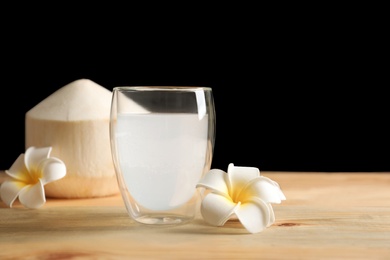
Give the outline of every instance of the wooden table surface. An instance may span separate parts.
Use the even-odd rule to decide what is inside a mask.
[[[154,227],[137,224],[129,218],[119,195],[110,197],[86,199],[49,199],[43,207],[34,210],[25,208],[16,202],[13,208],[8,208],[0,201],[0,259],[232,259],[390,259],[390,173],[344,173],[262,172],[262,175],[269,177],[279,183],[287,199],[280,204],[273,204],[276,220],[273,225],[260,233],[250,234],[236,221],[230,221],[222,227],[213,227],[206,224],[199,214],[195,220],[188,224],[174,227]],[[4,172],[0,172],[0,181],[4,178]]]

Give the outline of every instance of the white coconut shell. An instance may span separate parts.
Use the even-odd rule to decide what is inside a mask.
[[[26,149],[31,146],[40,147],[52,146],[51,156],[61,159],[67,167],[67,175],[63,178],[45,185],[46,196],[58,198],[86,198],[107,196],[119,193],[111,152],[109,134],[110,109],[112,92],[88,79],[79,79],[68,84],[57,90],[26,113],[25,118],[25,143]]]

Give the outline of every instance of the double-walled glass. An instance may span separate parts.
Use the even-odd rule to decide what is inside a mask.
[[[147,224],[183,224],[193,219],[199,208],[201,197],[195,185],[211,167],[215,137],[215,108],[212,89],[208,87],[146,86],[124,86],[114,88],[111,107],[110,132],[111,148],[119,186],[128,213],[137,222]]]

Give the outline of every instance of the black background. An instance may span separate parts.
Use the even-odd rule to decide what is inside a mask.
[[[363,28],[364,22],[351,24],[308,23],[299,19],[287,20],[279,24],[256,25],[251,22],[259,22],[255,17],[236,23],[233,16],[232,22],[213,26],[207,31],[198,30],[196,25],[180,28],[170,35],[164,25],[151,31],[129,26],[128,30],[102,33],[103,22],[93,30],[87,26],[80,26],[78,34],[62,25],[39,32],[44,23],[31,26],[26,22],[19,28],[3,29],[3,37],[0,102],[1,127],[1,146],[0,169],[8,169],[19,154],[24,152],[24,118],[26,112],[62,86],[81,78],[87,78],[108,89],[121,85],[190,85],[207,86],[213,88],[216,109],[217,127],[214,155],[212,167],[226,170],[229,163],[233,163],[237,166],[252,166],[267,171],[390,171],[390,160],[389,117],[388,71],[379,61],[387,63],[381,50],[383,42],[382,36],[369,28]]]

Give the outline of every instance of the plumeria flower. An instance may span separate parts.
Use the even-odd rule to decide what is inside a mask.
[[[8,207],[12,207],[13,202],[19,197],[19,200],[22,205],[28,208],[40,208],[46,201],[44,185],[62,178],[66,175],[66,165],[59,159],[54,157],[50,157],[50,153],[53,147],[42,147],[44,148],[29,147],[24,154],[20,154],[9,170],[5,171],[9,178],[0,186],[0,195],[3,202],[7,204]]]
[[[204,195],[201,204],[201,213],[205,221],[214,226],[222,226],[231,218],[237,218],[246,229],[251,233],[257,233],[272,225],[275,220],[274,212],[271,203],[279,203],[286,198],[277,182],[260,175],[259,169],[254,167],[236,167],[233,163],[229,164],[227,173],[218,169],[211,169],[197,184],[196,188],[205,188]]]

